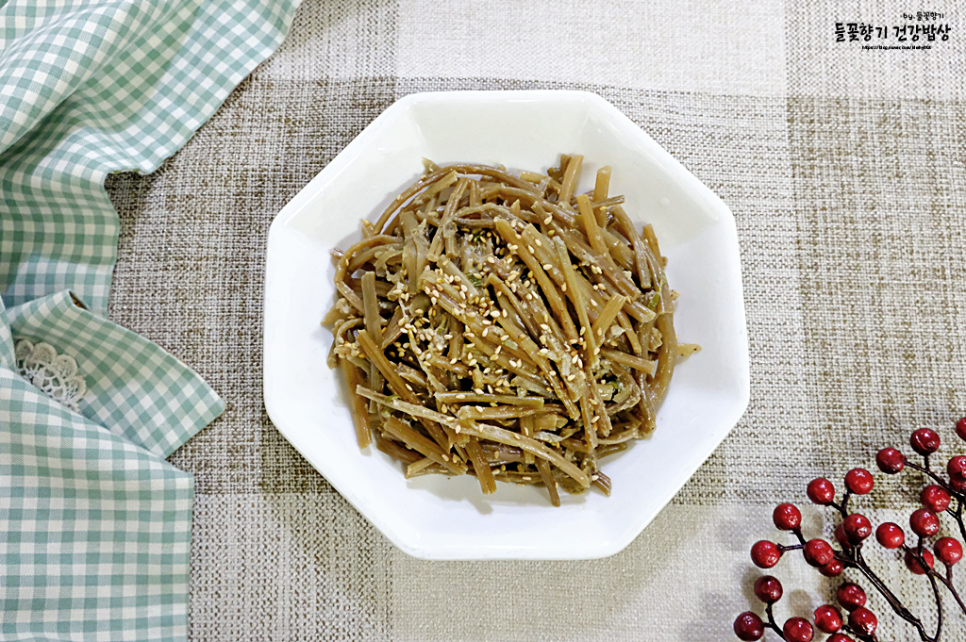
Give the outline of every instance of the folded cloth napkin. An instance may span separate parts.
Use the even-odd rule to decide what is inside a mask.
[[[120,223],[103,185],[108,173],[127,170],[150,172],[188,140],[242,79],[283,41],[298,2],[278,0],[139,0],[113,1],[67,0],[56,3],[0,2],[0,380],[0,640],[186,640],[193,479],[163,459],[224,410],[224,403],[199,376],[160,347],[105,319]]]
[[[186,638],[193,477],[171,466],[162,458],[224,410],[224,403],[195,373],[153,344],[77,306],[66,291],[8,310],[0,361],[0,612],[0,639],[90,640],[166,640]]]

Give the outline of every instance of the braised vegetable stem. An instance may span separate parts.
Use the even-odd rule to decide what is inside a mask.
[[[656,412],[665,396],[679,353],[692,353],[696,346],[679,346],[673,328],[673,302],[657,240],[649,225],[638,232],[621,206],[625,199],[608,195],[611,168],[600,169],[592,194],[575,194],[584,158],[566,155],[546,174],[524,172],[518,177],[501,168],[477,165],[427,166],[427,173],[397,197],[375,224],[363,223],[363,238],[343,253],[335,250],[337,301],[322,323],[334,329],[330,365],[340,367],[353,393],[351,406],[360,448],[370,443],[407,466],[407,477],[434,473],[476,475],[485,494],[496,491],[496,480],[547,486],[552,504],[560,505],[559,491],[582,493],[593,485],[609,495],[612,481],[600,471],[600,460],[653,431]]]

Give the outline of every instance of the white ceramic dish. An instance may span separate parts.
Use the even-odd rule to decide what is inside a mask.
[[[403,551],[424,559],[584,559],[604,557],[620,551],[642,531],[728,434],[746,408],[749,397],[749,363],[735,220],[726,205],[615,107],[595,94],[564,91],[462,92],[411,95],[393,104],[353,141],[279,213],[270,229],[267,253],[264,346],[264,392],[267,411],[278,429],[337,490]],[[332,335],[319,322],[334,301],[332,247],[346,247],[360,235],[360,219],[374,220],[394,196],[422,173],[422,156],[443,164],[465,161],[541,171],[556,163],[561,152],[585,155],[583,190],[591,188],[596,170],[607,163],[614,168],[610,192],[627,196],[626,211],[639,222],[652,222],[669,261],[668,279],[682,295],[677,304],[676,327],[681,340],[700,343],[704,350],[678,366],[653,437],[604,462],[603,470],[613,479],[611,498],[594,491],[579,497],[563,496],[563,507],[551,507],[545,489],[502,484],[495,495],[483,497],[475,477],[428,476],[405,481],[400,465],[372,447],[361,453],[356,443],[342,380],[325,365]]]

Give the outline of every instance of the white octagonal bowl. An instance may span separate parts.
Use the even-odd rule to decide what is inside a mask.
[[[745,411],[749,397],[749,363],[735,220],[726,205],[615,107],[595,94],[566,91],[416,93],[398,101],[377,118],[281,211],[270,228],[267,253],[264,340],[264,394],[267,411],[277,428],[334,487],[397,546],[413,556],[428,559],[586,559],[604,557],[620,551],[640,533],[722,441]],[[356,443],[344,382],[325,365],[332,334],[319,323],[334,301],[332,247],[346,247],[359,237],[362,218],[374,220],[397,194],[421,174],[423,156],[442,164],[471,162],[542,171],[558,162],[560,152],[585,155],[581,191],[591,188],[597,168],[612,165],[611,193],[626,195],[626,212],[639,223],[652,222],[668,259],[668,282],[681,293],[674,320],[681,340],[700,343],[704,350],[679,364],[652,437],[603,462],[603,470],[614,480],[611,498],[594,491],[579,497],[562,496],[563,507],[551,507],[545,489],[502,484],[495,495],[483,496],[475,477],[426,476],[406,481],[400,465],[372,447],[361,453]]]

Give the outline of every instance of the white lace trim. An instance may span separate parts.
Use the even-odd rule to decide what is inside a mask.
[[[28,381],[45,392],[49,396],[71,410],[78,411],[78,404],[86,392],[86,382],[83,376],[78,374],[78,367],[76,361],[68,355],[58,355],[54,347],[46,343],[33,344],[30,340],[22,339],[15,344],[15,357],[19,373]]]

